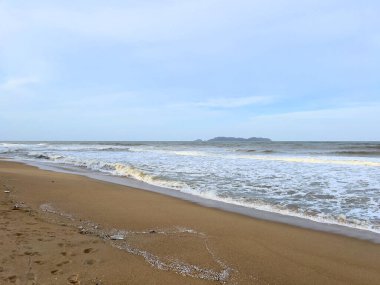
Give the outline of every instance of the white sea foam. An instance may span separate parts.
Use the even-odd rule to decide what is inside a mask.
[[[302,163],[325,164],[349,165],[367,166],[380,167],[380,162],[371,161],[358,159],[356,160],[340,159],[324,158],[316,157],[318,158],[312,157],[289,157],[283,156],[285,157],[273,156],[262,156],[244,155],[239,156],[235,156],[234,158],[239,158],[259,160],[270,161],[280,161],[287,162]]]
[[[380,233],[380,226],[374,226],[367,222],[356,219],[351,219],[347,218],[345,214],[340,214],[336,216],[319,213],[315,215],[310,215],[304,212],[298,212],[289,210],[289,209],[278,207],[268,204],[258,202],[254,203],[248,203],[243,201],[230,198],[226,198],[220,197],[210,192],[204,194],[200,194],[194,191],[192,194],[208,199],[214,200],[226,203],[269,212],[306,219],[321,223],[339,225],[362,230],[368,230],[376,233]]]
[[[172,151],[171,153],[178,155],[185,156],[202,157],[208,157],[213,156],[213,155],[204,151]]]

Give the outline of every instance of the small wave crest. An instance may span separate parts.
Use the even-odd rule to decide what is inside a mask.
[[[177,155],[184,156],[185,156],[202,157],[211,156],[211,154],[201,151],[173,151],[171,152]]]
[[[151,175],[133,166],[123,164],[119,163],[112,164],[112,166],[115,169],[113,174],[116,175],[120,176],[124,176],[138,180],[149,184],[172,189],[184,189],[189,187],[184,183],[179,182],[165,179],[158,176]]]
[[[30,152],[25,155],[29,158],[41,159],[48,160],[56,160],[62,158],[63,158],[63,156],[54,154],[43,153],[37,152]]]
[[[50,146],[48,149],[51,151],[72,151],[76,152],[83,151],[100,151],[98,152],[105,151],[112,151],[125,152],[130,151],[130,147],[120,146],[114,146],[94,145],[90,145],[86,146],[82,145],[75,145],[71,146],[62,145],[58,146]]]
[[[343,156],[380,156],[380,151],[366,151],[362,150],[364,151],[338,151],[331,153],[333,154]]]
[[[94,150],[103,151],[119,151],[117,152],[126,151],[126,152],[130,151],[130,148],[128,147],[105,147],[103,148],[97,148]]]
[[[249,149],[237,149],[236,152],[251,153],[263,153],[268,154],[273,153],[277,153],[276,151],[272,150],[265,150]]]
[[[4,150],[0,150],[0,154],[13,154],[18,152],[19,150],[20,149],[16,149],[8,150],[10,149],[6,149]]]

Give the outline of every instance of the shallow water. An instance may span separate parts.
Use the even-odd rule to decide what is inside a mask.
[[[211,199],[258,209],[311,219],[316,221],[333,223],[380,232],[380,142],[300,142],[240,143],[169,142],[9,142],[0,143],[0,156],[5,157],[40,162],[47,162],[59,165],[75,166],[112,175],[131,178],[151,184]]]

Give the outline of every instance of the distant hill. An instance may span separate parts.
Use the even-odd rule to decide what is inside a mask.
[[[207,141],[210,142],[271,142],[271,139],[267,138],[254,137],[248,138],[230,137],[216,137]]]

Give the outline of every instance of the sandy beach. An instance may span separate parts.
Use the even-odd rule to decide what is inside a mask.
[[[277,223],[258,220],[240,215],[200,206],[193,203],[155,193],[95,180],[76,175],[45,171],[21,163],[0,161],[0,245],[1,253],[0,276],[1,284],[380,284],[380,245],[365,241],[327,233],[318,232]]]

